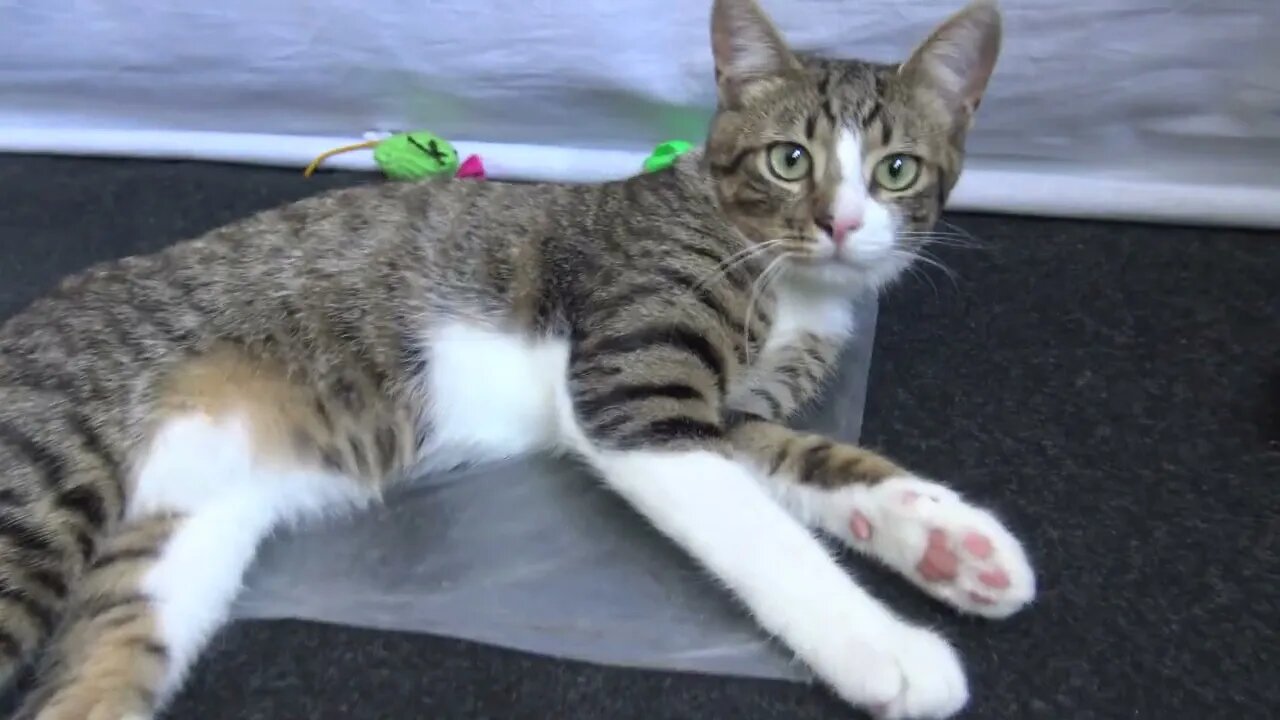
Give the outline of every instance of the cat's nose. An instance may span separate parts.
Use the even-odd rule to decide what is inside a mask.
[[[829,235],[837,246],[842,245],[850,233],[854,232],[863,225],[862,216],[834,217],[829,216],[817,219],[816,224]]]

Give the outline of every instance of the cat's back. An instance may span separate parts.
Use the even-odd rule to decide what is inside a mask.
[[[453,258],[468,251],[467,237],[484,225],[528,226],[535,215],[545,214],[549,198],[565,195],[564,188],[537,184],[515,185],[487,182],[431,181],[416,183],[373,183],[333,190],[263,210],[154,252],[100,262],[67,276],[0,325],[0,348],[42,336],[41,328],[89,326],[108,331],[115,324],[159,313],[176,314],[179,325],[192,329],[230,311],[245,312],[255,303],[235,302],[264,291],[278,294],[307,289],[307,294],[318,298],[328,292],[378,291],[376,278],[388,270]]]
[[[310,352],[351,345],[367,352],[391,352],[403,343],[403,318],[436,314],[503,315],[526,327],[542,325],[590,301],[601,284],[631,275],[666,255],[664,236],[673,228],[690,227],[691,218],[707,213],[675,173],[662,173],[595,185],[452,180],[411,183],[381,182],[330,191],[259,212],[157,252],[98,264],[69,277],[0,326],[0,374],[17,367],[54,367],[72,375],[133,375],[135,371],[224,340],[245,344],[273,343]]]

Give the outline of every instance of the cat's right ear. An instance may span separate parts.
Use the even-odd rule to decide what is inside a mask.
[[[755,0],[714,0],[711,21],[712,45],[720,105],[731,108],[741,106],[782,79],[786,73],[800,69],[800,63],[787,46],[781,35]]]

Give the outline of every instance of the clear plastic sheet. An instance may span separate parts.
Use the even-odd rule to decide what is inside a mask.
[[[266,543],[234,612],[243,618],[299,618],[370,627],[434,633],[561,657],[629,666],[770,677],[793,677],[802,672],[752,624],[724,591],[585,470],[548,458],[532,458],[421,479],[389,496],[386,506],[278,534]],[[859,303],[857,338],[848,346],[824,396],[796,425],[855,441],[860,430],[875,319],[875,302]]]

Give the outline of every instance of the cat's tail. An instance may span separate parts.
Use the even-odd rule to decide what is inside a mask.
[[[72,401],[70,394],[54,389],[42,389],[0,383],[0,687],[9,683],[15,674],[51,636],[60,621],[74,582],[92,561],[99,538],[123,514],[123,474],[117,454],[112,452],[87,408]]]

